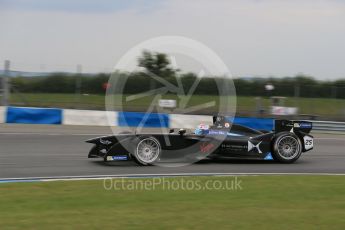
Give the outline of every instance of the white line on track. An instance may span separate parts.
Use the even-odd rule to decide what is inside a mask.
[[[11,178],[0,178],[0,183],[21,182],[32,182],[39,181],[43,182],[54,181],[66,181],[89,180],[101,180],[105,179],[128,178],[144,178],[167,177],[177,177],[200,176],[262,176],[297,175],[320,176],[345,176],[345,173],[174,173],[172,174],[128,174],[106,175],[97,175],[75,176],[48,177],[33,177]]]

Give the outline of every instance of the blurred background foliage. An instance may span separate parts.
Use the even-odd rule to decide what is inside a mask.
[[[281,78],[238,78],[232,79],[236,88],[237,95],[242,96],[262,96],[266,95],[265,84],[271,84],[276,88],[269,93],[273,96],[282,96],[291,97],[296,96],[310,98],[345,98],[345,80],[327,81],[318,81],[311,77],[301,76]],[[55,73],[48,76],[28,77],[11,77],[11,86],[17,91],[23,93],[75,93],[76,78],[82,77],[81,93],[92,94],[105,94],[105,88],[104,84],[108,82],[110,75],[105,73],[95,74],[86,74],[79,76],[75,74]],[[124,90],[123,94],[131,94],[138,93],[161,87],[161,83],[157,82],[153,86],[150,76],[143,72],[137,72],[129,74],[125,73],[118,74],[118,78],[123,77],[128,78]],[[220,79],[212,76],[202,78],[194,94],[207,95],[218,95],[218,90],[214,79]],[[185,92],[187,92],[195,81],[197,77],[194,73],[185,73],[178,76],[181,80]],[[170,82],[176,85],[176,80],[175,75],[170,75],[164,78]]]
[[[86,73],[51,73],[44,76],[12,76],[10,79],[11,91],[10,104],[22,106],[49,107],[84,109],[105,109],[104,97],[107,89],[110,85],[108,81],[111,75],[118,80],[125,80],[126,83],[120,93],[125,96],[141,93],[160,88],[165,87],[164,82],[168,82],[178,87],[179,80],[186,95],[195,82],[199,81],[188,106],[194,106],[214,100],[220,95],[217,85],[223,85],[227,81],[236,88],[237,102],[237,113],[246,116],[257,116],[268,115],[272,103],[271,96],[284,97],[284,106],[297,107],[300,114],[314,115],[329,119],[344,120],[345,108],[345,80],[323,81],[317,80],[310,76],[302,75],[291,77],[269,77],[223,78],[219,76],[204,76],[199,79],[195,73],[182,71],[172,67],[166,54],[144,51],[142,56],[138,58],[138,65],[139,69],[135,72],[128,73],[124,72],[92,74]],[[129,111],[145,111],[154,97],[147,97],[134,101],[126,102],[119,100],[119,104],[117,109]],[[182,96],[172,92],[169,92],[161,97],[167,99],[173,99],[179,101]],[[217,111],[218,104],[213,108],[200,112],[208,115]],[[220,94],[223,96],[232,96],[234,92]],[[267,85],[273,86],[269,91]],[[157,75],[161,80],[154,79]]]

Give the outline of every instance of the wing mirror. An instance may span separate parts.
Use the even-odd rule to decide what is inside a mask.
[[[186,131],[185,129],[181,129],[178,131],[179,135],[183,136],[181,135],[183,135],[187,132]]]

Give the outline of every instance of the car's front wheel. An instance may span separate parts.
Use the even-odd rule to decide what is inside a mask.
[[[285,132],[278,134],[278,135],[274,141],[273,148],[273,158],[278,161],[284,163],[292,163],[296,161],[301,155],[302,151],[302,144],[300,140],[294,133]]]
[[[145,137],[139,138],[139,139],[135,147],[134,153],[134,157],[137,163],[141,165],[151,165],[158,161],[160,157],[161,153],[161,146],[159,142],[156,138],[152,137],[148,136],[150,137]]]

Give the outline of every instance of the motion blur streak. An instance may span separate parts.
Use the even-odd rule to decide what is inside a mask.
[[[90,133],[101,135],[111,134],[111,130],[107,127],[67,126],[33,125],[8,125],[2,124],[0,133],[1,137],[0,142],[0,178],[52,177],[69,176],[105,175],[144,174],[199,173],[310,173],[333,173],[340,174],[345,173],[345,161],[344,146],[345,136],[341,135],[321,134],[314,134],[317,139],[315,148],[313,152],[305,154],[297,163],[287,165],[271,162],[234,160],[218,162],[219,161],[199,163],[185,167],[172,168],[158,167],[138,167],[135,163],[129,162],[115,162],[105,164],[102,160],[96,159],[91,161],[86,156],[91,145],[84,143]],[[60,135],[31,135],[32,131],[43,134],[55,133]],[[22,134],[20,130],[29,130]],[[15,137],[11,133],[16,133]]]

